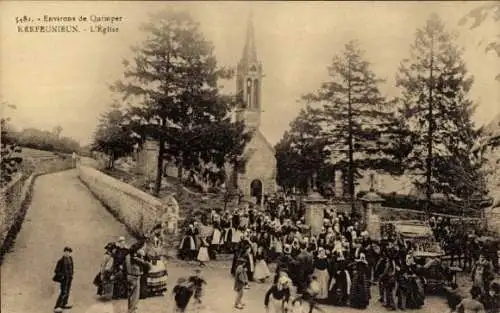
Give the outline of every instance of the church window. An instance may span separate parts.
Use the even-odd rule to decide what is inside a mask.
[[[253,107],[252,102],[252,81],[249,77],[249,79],[247,79],[247,100],[247,106],[248,108],[252,108]]]
[[[253,107],[257,109],[260,107],[259,98],[259,88],[260,90],[259,82],[256,78],[254,81],[254,95],[253,97],[254,101],[254,105]]]

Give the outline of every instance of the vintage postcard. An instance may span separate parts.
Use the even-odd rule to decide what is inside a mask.
[[[71,312],[75,313],[232,312],[379,312],[407,310],[425,313],[464,312],[500,312],[500,2],[496,1],[261,1],[1,1],[0,6],[0,100],[1,104],[0,217],[0,312],[11,313]]]

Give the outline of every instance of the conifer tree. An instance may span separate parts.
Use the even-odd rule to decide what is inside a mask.
[[[220,94],[218,82],[223,79],[232,77],[232,71],[218,67],[212,43],[205,39],[199,28],[199,24],[186,12],[178,11],[160,11],[153,15],[151,19],[143,28],[148,38],[139,46],[134,48],[135,56],[132,62],[125,62],[125,79],[115,84],[114,89],[122,93],[125,97],[134,97],[140,101],[129,110],[130,121],[136,131],[143,136],[155,139],[159,145],[155,193],[159,194],[164,160],[174,161],[179,169],[179,177],[182,178],[183,169],[195,170],[204,164],[207,169],[214,163],[220,167],[225,161],[234,163],[240,160],[234,155],[241,155],[246,143],[250,137],[244,135],[244,124],[231,122],[230,111],[234,104],[233,97]],[[214,143],[214,138],[228,139],[227,141]]]
[[[392,161],[393,157],[387,153],[391,142],[385,135],[392,131],[394,114],[391,107],[381,94],[378,86],[383,80],[379,79],[370,68],[370,63],[364,58],[364,54],[356,41],[351,41],[346,44],[343,52],[335,57],[328,69],[330,79],[323,83],[317,92],[303,96],[307,102],[323,104],[323,111],[321,124],[323,125],[323,136],[327,138],[330,151],[337,159],[340,164],[347,164],[348,182],[348,190],[354,210],[355,184],[355,174],[358,169],[373,169],[386,168]]]
[[[473,160],[471,151],[478,135],[471,118],[476,105],[467,97],[474,79],[467,72],[466,65],[462,58],[462,50],[454,42],[454,35],[447,31],[438,15],[432,14],[424,27],[417,30],[415,40],[410,49],[410,58],[402,60],[397,76],[397,84],[401,89],[405,98],[409,100],[409,105],[405,108],[406,122],[414,135],[413,149],[406,162],[410,170],[426,178],[415,181],[418,187],[425,189],[428,205],[430,205],[432,193],[445,193],[467,198],[480,191],[481,181],[480,162]]]

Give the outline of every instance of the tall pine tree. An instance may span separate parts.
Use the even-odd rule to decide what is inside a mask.
[[[160,189],[164,159],[175,161],[181,178],[183,168],[195,171],[201,167],[210,168],[215,163],[220,169],[224,162],[237,162],[235,155],[241,155],[249,136],[243,136],[244,124],[231,122],[230,111],[233,104],[232,98],[219,94],[219,80],[231,78],[232,72],[217,66],[213,45],[205,39],[199,28],[199,24],[186,12],[172,11],[159,11],[142,27],[148,36],[141,46],[133,48],[136,55],[132,62],[125,62],[125,79],[115,85],[114,89],[122,93],[125,97],[136,96],[140,103],[129,110],[130,121],[138,127],[137,132],[158,142],[159,146],[155,191],[157,195]],[[220,135],[221,139],[229,139],[214,145],[210,144]]]
[[[428,206],[433,193],[453,194],[463,198],[469,198],[476,193],[482,193],[482,175],[479,161],[473,159],[471,151],[478,135],[471,118],[475,108],[474,103],[467,97],[474,79],[468,74],[465,63],[462,58],[462,50],[454,42],[454,35],[445,30],[445,26],[439,17],[433,13],[423,28],[417,30],[414,42],[411,46],[409,58],[402,61],[397,76],[397,84],[401,89],[404,97],[410,101],[405,109],[407,126],[412,130],[414,136],[413,149],[406,163],[414,173],[425,176],[425,179],[417,179],[416,184],[421,188],[425,189]]]
[[[323,136],[327,138],[331,154],[335,156],[340,164],[347,164],[348,182],[348,190],[354,210],[355,190],[355,174],[358,169],[373,169],[386,168],[393,158],[388,153],[390,142],[385,135],[391,131],[394,123],[391,107],[381,94],[378,86],[382,81],[370,70],[370,64],[364,57],[364,53],[355,41],[351,41],[346,44],[343,52],[334,57],[332,64],[328,68],[330,79],[323,83],[317,92],[304,96],[305,101],[323,104]]]

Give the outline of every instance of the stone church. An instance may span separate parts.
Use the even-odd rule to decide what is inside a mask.
[[[234,169],[232,171],[231,179],[228,183],[228,188],[236,188],[243,193],[244,197],[255,197],[257,201],[263,194],[276,192],[277,187],[276,185],[277,163],[274,149],[264,136],[260,129],[261,115],[262,110],[261,93],[263,73],[263,68],[257,57],[253,24],[250,17],[248,24],[245,44],[242,56],[237,66],[236,89],[237,94],[242,96],[242,102],[236,111],[236,120],[244,122],[247,129],[253,133],[252,138],[246,147],[243,156],[246,161],[245,167],[238,171]]]
[[[236,93],[242,96],[242,100],[235,112],[236,120],[244,122],[247,129],[252,132],[252,137],[245,149],[243,157],[246,161],[244,168],[236,169],[226,166],[227,179],[226,185],[231,192],[241,192],[246,199],[257,201],[266,193],[274,193],[277,189],[276,181],[277,165],[274,149],[260,130],[261,114],[262,110],[261,93],[263,73],[263,68],[257,57],[253,24],[251,17],[248,23],[245,43],[242,56],[237,66]],[[138,170],[151,178],[155,177],[156,170],[157,142],[147,141],[137,156],[137,162]],[[165,170],[167,176],[176,176],[176,169],[167,166]]]

